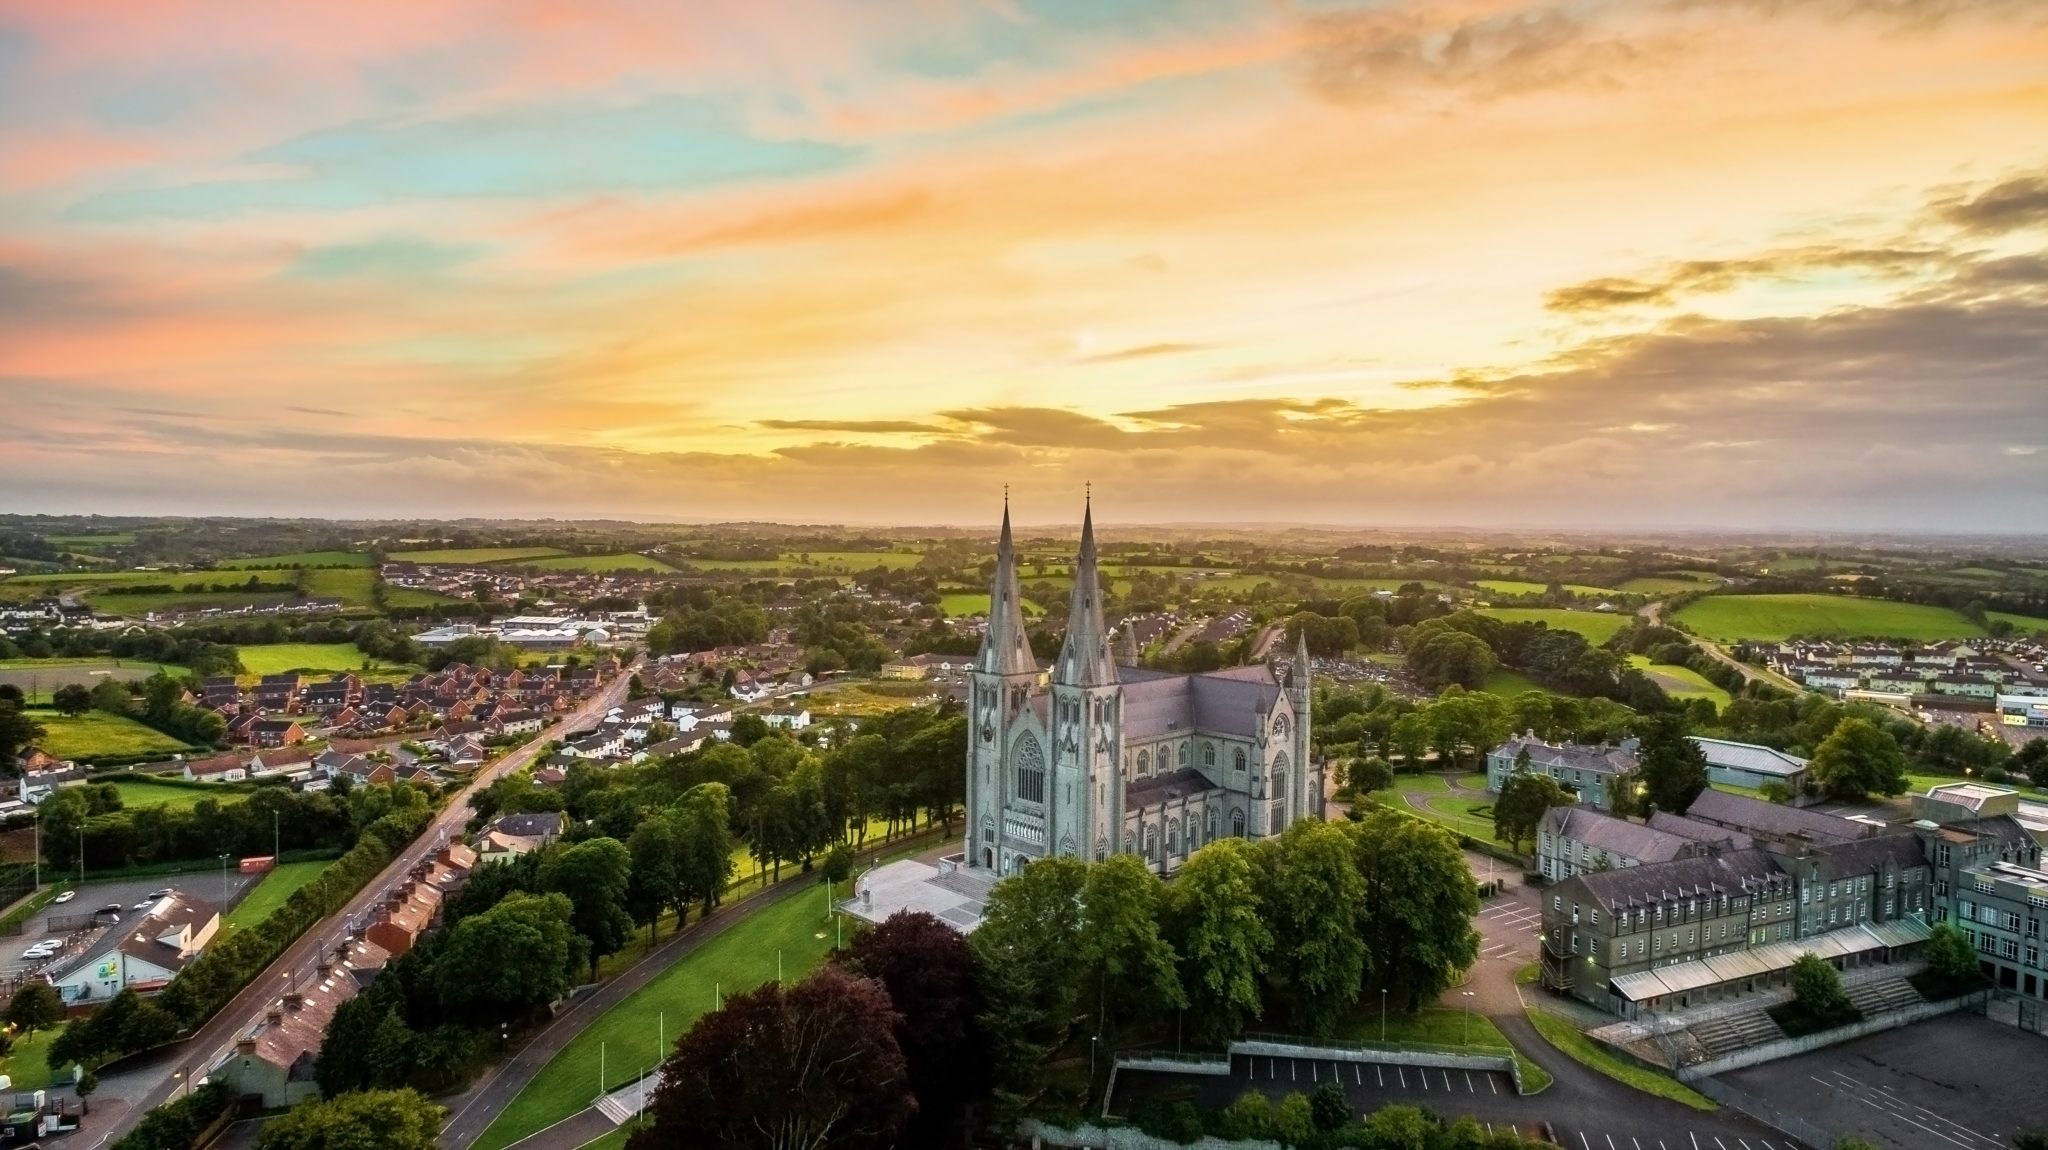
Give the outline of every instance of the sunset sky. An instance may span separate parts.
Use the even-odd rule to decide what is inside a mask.
[[[988,522],[1007,482],[1027,523],[1071,518],[1090,480],[1104,521],[2048,531],[2048,4],[2037,0],[985,0],[534,0],[530,1],[0,0],[0,511],[775,519],[880,523]]]

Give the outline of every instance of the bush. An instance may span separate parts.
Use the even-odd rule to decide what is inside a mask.
[[[1340,1084],[1333,1080],[1322,1083],[1310,1097],[1311,1117],[1317,1129],[1325,1131],[1335,1130],[1347,1124],[1351,1116],[1349,1102]]]
[[[1791,1038],[1839,1027],[1859,1020],[1863,1016],[1849,1001],[1842,987],[1839,974],[1831,964],[1813,953],[1799,957],[1792,970],[1794,1001],[1769,1009],[1770,1014]]]
[[[210,1124],[222,1115],[235,1101],[225,1083],[209,1083],[182,1097],[149,1111],[127,1135],[112,1144],[111,1150],[188,1150]]]
[[[1267,1095],[1250,1089],[1218,1114],[1214,1125],[1216,1134],[1222,1138],[1243,1140],[1266,1139],[1272,1137],[1274,1117],[1273,1108]]]
[[[1296,1092],[1286,1096],[1274,1112],[1272,1125],[1274,1134],[1283,1142],[1296,1144],[1306,1141],[1316,1132],[1312,1107],[1306,1095]]]

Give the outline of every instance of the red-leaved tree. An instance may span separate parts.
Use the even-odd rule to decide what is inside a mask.
[[[879,926],[859,933],[844,960],[848,968],[882,982],[900,1019],[895,1031],[919,1110],[898,1144],[908,1150],[929,1150],[966,1144],[966,1112],[990,1091],[990,1050],[978,1018],[984,1007],[976,955],[964,937],[927,912],[897,912]]]

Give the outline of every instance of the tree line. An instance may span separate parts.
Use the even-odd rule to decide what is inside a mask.
[[[364,829],[390,812],[431,806],[432,790],[407,782],[355,787],[336,779],[337,788],[324,792],[299,792],[283,786],[266,786],[236,797],[208,795],[186,809],[167,804],[129,809],[123,805],[118,787],[108,783],[60,788],[38,806],[44,862],[54,869],[77,871],[81,859],[91,869],[113,869],[215,857],[225,852],[238,856],[269,855],[277,848],[293,850],[344,846],[355,842]]]

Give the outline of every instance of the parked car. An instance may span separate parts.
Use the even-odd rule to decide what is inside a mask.
[[[53,904],[63,904],[72,901],[76,896],[76,890],[65,890],[56,896],[52,901]]]
[[[22,960],[34,961],[48,958],[53,952],[45,947],[41,942],[26,949],[21,955]]]
[[[176,893],[173,888],[160,888],[149,893],[146,897],[152,901],[170,896]]]
[[[46,939],[40,941],[37,945],[54,953],[62,950],[64,946],[63,940],[59,939]]]
[[[95,912],[94,917],[110,919],[114,923],[119,923],[121,919],[121,913],[124,908],[118,904],[108,904],[101,907]]]

